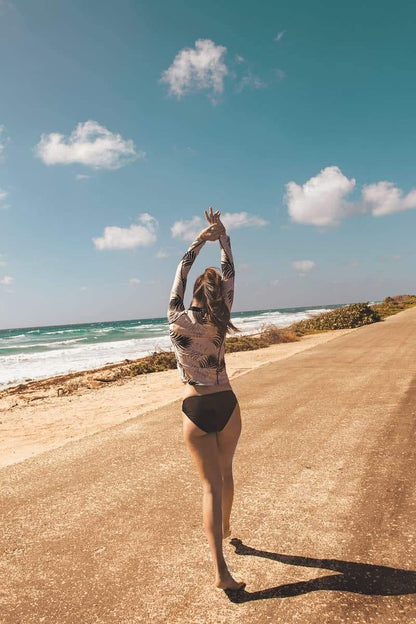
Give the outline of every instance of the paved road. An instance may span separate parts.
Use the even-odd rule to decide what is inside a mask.
[[[267,365],[237,379],[234,386],[242,407],[243,430],[235,461],[236,492],[233,519],[234,539],[226,545],[226,557],[233,572],[248,583],[240,598],[214,590],[209,550],[201,523],[201,489],[195,469],[182,440],[180,402],[0,471],[2,523],[0,618],[1,623],[71,624],[156,622],[177,624],[292,623],[314,624],[361,623],[416,623],[416,475],[414,450],[416,398],[416,308],[369,327],[364,327],[286,360]]]

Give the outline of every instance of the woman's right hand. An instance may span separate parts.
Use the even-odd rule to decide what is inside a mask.
[[[220,217],[221,213],[218,209],[214,214],[213,211],[212,206],[209,207],[209,211],[208,213],[205,209],[204,212],[205,216],[207,220],[210,224],[217,224],[219,227],[220,236],[226,233],[225,225],[221,222]]]

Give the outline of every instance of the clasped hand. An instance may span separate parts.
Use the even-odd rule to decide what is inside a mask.
[[[214,214],[211,206],[208,213],[205,209],[204,211],[205,217],[210,225],[206,228],[201,231],[198,237],[199,238],[206,241],[214,241],[218,240],[220,236],[226,233],[226,231],[224,226],[220,219],[221,212],[218,209]]]

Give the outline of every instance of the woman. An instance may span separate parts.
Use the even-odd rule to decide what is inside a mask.
[[[232,467],[232,460],[241,431],[240,408],[227,376],[224,358],[224,339],[229,328],[238,331],[230,321],[230,313],[233,300],[234,280],[234,267],[229,238],[221,221],[219,211],[213,212],[211,207],[205,213],[209,226],[200,232],[179,263],[171,292],[168,313],[170,335],[185,390],[182,406],[184,439],[195,461],[203,486],[203,521],[213,558],[215,571],[215,584],[218,589],[239,590],[246,584],[236,581],[229,572],[223,553],[222,540],[231,535],[230,519],[234,490]],[[187,277],[193,263],[206,241],[219,240],[221,251],[221,275],[213,268],[209,267],[195,281],[191,306],[185,310],[183,300]]]

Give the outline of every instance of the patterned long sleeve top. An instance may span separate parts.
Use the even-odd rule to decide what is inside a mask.
[[[205,318],[204,311],[192,305],[189,309],[185,309],[183,300],[189,271],[206,241],[196,238],[184,255],[178,265],[170,295],[169,305],[167,314],[169,323],[170,336],[182,382],[194,385],[203,385],[208,386],[225,384],[229,381],[225,366],[224,353],[224,347],[225,333],[220,333],[217,327]],[[230,312],[233,302],[235,273],[229,235],[224,234],[220,237],[222,284],[224,300]]]

